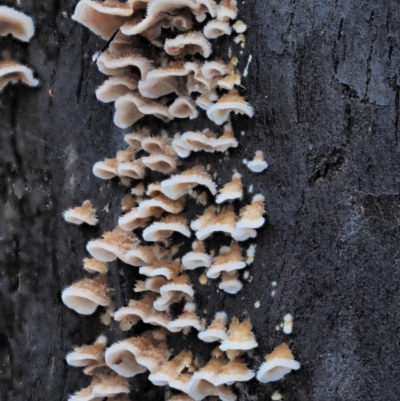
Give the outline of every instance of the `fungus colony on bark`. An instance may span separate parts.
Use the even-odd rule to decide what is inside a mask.
[[[28,43],[34,34],[35,29],[33,19],[21,12],[6,6],[0,6],[0,36],[12,35],[16,39]],[[8,84],[13,84],[20,82],[31,87],[37,87],[39,84],[39,80],[35,78],[32,70],[28,67],[15,60],[2,60],[0,63],[0,94]]]
[[[138,128],[124,137],[127,146],[113,157],[97,162],[93,168],[94,176],[107,180],[118,176],[126,186],[132,180],[145,180],[147,169],[166,175],[160,182],[138,183],[122,201],[122,214],[116,228],[89,242],[86,249],[92,257],[84,259],[84,270],[97,276],[76,282],[63,291],[62,300],[70,308],[81,314],[91,314],[100,306],[106,307],[122,331],[128,331],[140,321],[156,327],[136,336],[131,336],[107,347],[105,338],[101,337],[92,345],[78,347],[66,357],[69,365],[84,367],[84,373],[93,376],[91,384],[70,397],[70,401],[87,400],[125,400],[129,391],[128,378],[148,371],[150,381],[157,386],[167,386],[178,391],[170,400],[202,400],[211,395],[225,401],[238,399],[230,387],[233,383],[249,381],[254,377],[264,383],[280,379],[292,370],[300,368],[286,344],[282,344],[269,354],[257,374],[247,367],[242,355],[258,346],[249,319],[241,321],[235,316],[229,321],[225,312],[218,312],[209,326],[197,313],[194,290],[189,272],[196,269],[205,269],[199,282],[220,279],[219,288],[229,294],[236,294],[242,289],[241,272],[254,261],[256,246],[252,243],[245,253],[240,243],[257,236],[257,231],[265,222],[265,197],[258,194],[237,213],[235,203],[242,199],[244,190],[241,175],[235,171],[231,180],[218,189],[209,169],[199,165],[189,168],[181,167],[183,159],[189,157],[192,152],[224,152],[239,145],[230,122],[231,113],[253,116],[254,110],[237,90],[242,77],[236,68],[237,60],[234,56],[226,63],[220,60],[210,60],[213,50],[211,40],[234,31],[242,35],[248,27],[238,19],[236,0],[221,0],[218,4],[213,0],[129,0],[124,3],[113,1],[79,0],[72,18],[109,42],[107,49],[97,58],[97,66],[102,73],[109,76],[96,92],[96,97],[103,102],[115,102],[114,124],[121,128],[128,128],[149,114],[165,122],[181,118],[195,119],[202,108],[210,120],[223,127],[220,135],[208,129],[187,132],[173,136],[164,131],[155,136],[149,127]],[[137,282],[134,291],[142,294],[116,311],[112,311],[112,289],[107,278],[108,263],[117,259],[136,268],[146,279]],[[218,343],[205,366],[200,366],[190,350],[174,355],[168,350],[166,332],[184,335],[195,330],[200,340],[209,343]],[[74,224],[97,224],[96,211],[88,200],[83,205],[66,211],[64,218]],[[207,250],[204,240],[220,232],[231,238],[230,244],[217,250]],[[182,238],[196,237],[191,250],[180,258],[174,257],[179,247],[171,241],[177,233]],[[207,207],[194,220],[188,221],[189,195]],[[150,59],[137,36],[142,36],[159,49],[157,61]],[[257,152],[253,161],[247,164],[250,169],[258,173],[267,167],[262,152]],[[185,305],[179,314],[172,316],[169,307],[182,301]],[[209,204],[207,192],[215,198],[215,204]],[[194,190],[199,188],[207,190],[200,195]],[[164,39],[166,31],[176,35]]]

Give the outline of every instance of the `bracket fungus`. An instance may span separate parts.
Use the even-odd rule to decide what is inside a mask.
[[[184,205],[184,198],[176,200],[172,200],[164,195],[161,194],[156,196],[151,199],[144,200],[139,204],[138,209],[139,214],[143,216],[153,216],[157,218],[160,217],[163,212],[165,212],[173,214],[177,214],[182,212]]]
[[[39,79],[34,78],[32,70],[28,67],[18,62],[14,61],[0,61],[0,93],[9,83],[14,84],[18,82],[21,82],[26,85],[31,87],[35,87],[39,85]],[[0,25],[1,27],[1,20]]]
[[[93,167],[93,174],[97,177],[103,179],[111,179],[119,175],[118,172],[118,163],[116,158],[107,158],[109,159],[105,159],[102,161],[96,162]]]
[[[185,370],[189,369],[191,367],[193,360],[193,356],[191,351],[187,351],[183,350],[177,355],[163,365],[159,367],[159,369],[149,375],[149,379],[154,385],[158,386],[162,386],[169,385],[174,380]]]
[[[190,226],[192,230],[196,231],[196,236],[198,240],[203,240],[207,238],[211,235],[216,232],[223,232],[232,235],[235,230],[235,226],[237,218],[231,205],[224,208],[217,214],[215,207],[211,206],[206,209],[206,210],[202,215],[192,222]]]
[[[100,72],[106,75],[113,75],[111,76],[119,75],[123,73],[128,73],[132,70],[133,66],[140,75],[141,79],[145,79],[149,71],[151,71],[154,67],[152,61],[148,59],[139,52],[132,52],[128,54],[118,55],[113,54],[108,51],[103,51],[97,59],[96,63]]]
[[[224,312],[217,312],[214,319],[210,325],[208,326],[206,330],[198,333],[198,338],[205,342],[210,342],[223,341],[227,339],[227,332],[226,328],[227,320],[227,314]]]
[[[153,171],[157,171],[164,174],[170,174],[177,169],[177,158],[175,157],[164,154],[152,154],[141,158],[142,163],[147,167]]]
[[[153,242],[163,239],[168,238],[175,232],[177,232],[187,237],[191,237],[191,233],[187,224],[187,220],[185,215],[167,215],[167,216],[145,228],[143,232],[143,240]]]
[[[124,262],[132,266],[141,266],[148,265],[154,263],[163,256],[163,251],[159,246],[154,245],[150,246],[138,246],[128,251],[124,256]]]
[[[119,216],[118,223],[119,227],[125,231],[130,231],[134,230],[139,227],[146,227],[148,223],[150,220],[151,216],[142,216],[139,211],[138,208],[134,208],[128,212],[120,217]]]
[[[205,26],[203,30],[204,36],[209,39],[215,39],[223,35],[230,35],[232,32],[232,30],[229,23],[224,21],[216,20],[210,20]]]
[[[145,323],[163,327],[167,327],[170,318],[168,314],[156,311],[153,306],[156,295],[154,294],[146,294],[144,297],[138,300],[130,300],[128,305],[117,310],[114,315],[114,320],[119,322],[119,327],[124,331],[128,330],[140,320],[141,320]]]
[[[102,335],[98,337],[94,343],[90,345],[85,345],[78,347],[74,348],[72,352],[68,353],[66,357],[66,361],[70,366],[81,367],[85,367],[94,362],[101,362],[104,358],[104,353],[106,346],[107,341],[106,337]]]
[[[148,277],[163,276],[167,279],[170,280],[174,278],[179,275],[180,269],[180,264],[179,259],[175,261],[158,261],[151,265],[145,266],[140,267],[139,272],[141,274],[148,276]]]
[[[254,334],[252,331],[252,325],[249,319],[244,320],[243,322],[239,322],[238,318],[234,318],[231,323],[229,329],[228,334],[228,338],[221,343],[220,348],[222,351],[235,350],[249,350],[257,347],[258,345],[255,339]]]
[[[204,331],[204,326],[195,312],[197,306],[192,302],[188,302],[185,306],[182,314],[178,316],[178,318],[169,322],[167,327],[169,331],[174,332],[178,332],[182,331],[186,334],[188,330],[189,330],[193,327],[198,331]]]
[[[160,365],[166,362],[169,354],[167,348],[166,342],[154,339],[154,332],[148,331],[137,337],[132,337],[111,345],[105,352],[105,360],[108,366],[118,374],[124,377],[132,377],[148,370],[152,372],[156,371]]]
[[[167,39],[164,45],[164,49],[166,53],[172,56],[179,56],[192,55],[198,53],[205,58],[207,58],[211,55],[212,51],[212,47],[210,43],[204,36],[201,32],[192,31],[187,33],[181,34],[172,39]]]
[[[96,211],[90,201],[87,200],[83,202],[82,206],[77,206],[77,207],[66,210],[63,214],[65,221],[78,225],[85,223],[93,226],[97,224],[98,220],[96,216]]]
[[[83,261],[83,265],[85,270],[93,274],[97,273],[101,274],[105,274],[108,272],[109,268],[108,263],[99,261],[99,260],[92,258],[84,258]]]
[[[182,265],[188,270],[193,270],[201,267],[210,268],[212,261],[211,256],[206,251],[203,242],[199,241],[195,241],[192,245],[192,251],[186,254],[182,258]]]
[[[222,246],[219,255],[215,256],[213,259],[211,267],[207,272],[207,277],[214,279],[219,277],[222,272],[233,272],[245,268],[246,264],[243,258],[242,254],[242,250],[237,242],[233,242],[233,243],[230,247]],[[229,277],[231,280],[232,278],[230,275]],[[228,277],[225,278],[228,279]]]
[[[136,2],[131,0],[125,3],[119,2],[115,0],[107,0],[103,2],[94,0],[80,0],[76,6],[72,19],[80,23],[105,40],[109,40],[112,36],[120,27],[129,16],[133,14],[134,10],[133,4]]]
[[[159,311],[163,311],[167,310],[170,305],[174,303],[178,302],[185,296],[193,297],[194,292],[189,276],[185,274],[181,274],[160,288],[160,297],[154,301],[154,308]]]
[[[88,315],[93,314],[96,310],[98,306],[109,306],[111,303],[111,290],[108,286],[108,281],[107,276],[101,275],[93,279],[88,279],[86,278],[79,281],[64,289],[62,293],[62,300],[65,305],[79,314]]]
[[[253,197],[251,204],[245,207],[241,210],[240,216],[236,226],[239,230],[242,229],[253,229],[260,228],[264,224],[265,220],[263,216],[265,213],[265,199],[263,195],[259,194]]]
[[[258,152],[257,150],[253,159],[247,163],[247,167],[252,171],[258,173],[263,171],[268,167],[268,163],[264,160],[264,155],[262,151],[258,150]]]
[[[126,94],[134,91],[138,89],[138,83],[139,79],[137,76],[128,74],[122,74],[120,75],[112,76],[105,81],[97,88],[95,93],[98,100],[107,103],[116,101],[120,97]]]
[[[35,29],[33,19],[27,15],[21,12],[10,7],[4,6],[0,6],[0,36],[5,36],[10,34],[14,37],[24,42],[28,42],[34,34]]]
[[[237,0],[221,0],[220,4],[218,5],[217,14],[217,18],[222,21],[224,21],[233,20],[237,18],[238,11],[237,4]]]
[[[222,278],[218,288],[230,294],[235,294],[242,290],[243,286],[242,282],[239,279],[239,273],[236,271],[224,271],[222,275]]]
[[[116,99],[115,105],[114,124],[120,128],[127,128],[146,115],[153,115],[164,122],[168,122],[173,118],[170,114],[167,107],[159,102],[145,98],[137,93],[128,93]]]
[[[216,203],[221,203],[225,202],[229,200],[232,200],[240,198],[243,196],[243,185],[241,179],[241,174],[237,173],[236,173],[232,176],[232,180],[226,184],[221,188],[219,193],[217,197],[216,198]]]
[[[263,383],[267,383],[280,380],[287,374],[294,370],[298,370],[300,367],[300,362],[295,361],[291,351],[286,343],[282,343],[274,349],[271,353],[266,356],[266,360],[260,367],[256,377],[259,381]]]
[[[161,186],[163,191],[165,195],[171,199],[175,200],[188,193],[192,189],[198,185],[206,186],[214,196],[217,191],[216,186],[211,177],[205,170],[203,166],[196,166],[181,173],[181,174],[172,176],[172,177],[161,182]]]
[[[209,119],[218,125],[221,125],[227,121],[231,112],[233,112],[236,114],[245,114],[252,118],[254,114],[254,109],[244,100],[242,96],[235,92],[231,92],[224,95],[214,104],[207,109],[207,115]]]
[[[103,234],[101,239],[91,240],[86,247],[89,253],[96,259],[102,262],[112,262],[118,258],[123,261],[125,260],[125,254],[130,250],[137,247],[138,240],[134,234],[127,232],[118,227],[113,230]]]
[[[175,99],[173,103],[169,106],[168,111],[172,117],[177,118],[182,118],[180,119],[186,118],[193,119],[197,118],[199,113],[195,106],[194,102],[188,97],[182,96]]]

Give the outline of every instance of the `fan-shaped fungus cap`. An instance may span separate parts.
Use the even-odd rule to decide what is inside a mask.
[[[154,263],[163,256],[163,252],[159,246],[151,245],[153,246],[139,246],[128,251],[124,256],[124,262],[133,266],[141,266],[148,265]]]
[[[168,355],[166,344],[164,341],[157,341],[152,332],[146,332],[140,336],[129,338],[114,344],[108,348],[105,353],[105,361],[110,368],[123,377],[131,377],[149,370],[151,372],[156,371],[160,364],[162,364],[166,362]]]
[[[10,83],[14,84],[20,81],[24,84],[31,87],[35,87],[39,85],[39,79],[34,78],[32,70],[28,67],[22,64],[15,61],[2,61],[0,64],[0,92]],[[1,18],[0,20],[0,27],[1,25]]]
[[[187,351],[183,350],[180,353],[160,367],[157,371],[149,375],[149,379],[154,385],[161,386],[169,385],[170,382],[178,377],[183,371],[191,366],[193,360],[193,356],[191,351]]]
[[[106,75],[119,75],[122,73],[129,73],[134,66],[140,74],[141,79],[145,79],[149,71],[153,70],[153,62],[141,54],[137,52],[121,55],[115,55],[108,51],[104,51],[97,59],[97,64],[99,71]]]
[[[168,215],[159,221],[154,223],[146,228],[143,232],[143,239],[146,241],[158,241],[162,239],[169,238],[174,232],[178,232],[186,237],[190,237],[191,233],[187,224],[187,218],[183,215]]]
[[[118,163],[116,158],[110,158],[102,161],[96,162],[93,167],[93,174],[97,177],[103,179],[111,179],[117,176],[118,176]]]
[[[198,117],[198,111],[195,106],[194,102],[188,97],[183,97],[183,96],[175,99],[173,103],[169,106],[168,110],[171,116],[177,118],[187,118],[194,119]]]
[[[171,140],[166,132],[164,132],[159,136],[150,136],[150,135],[143,137],[141,143],[143,150],[151,154],[156,154],[165,153],[170,154],[171,150],[170,145]],[[173,156],[173,150],[171,154]]]
[[[119,226],[113,230],[104,233],[101,239],[93,240],[87,244],[87,250],[93,257],[102,262],[110,262],[115,260],[118,258],[124,261],[125,254],[130,250],[137,247],[138,241],[136,237],[133,233],[129,233],[123,230]]]
[[[216,186],[211,177],[205,170],[203,166],[196,166],[192,168],[185,171],[178,175],[175,175],[168,179],[161,182],[162,189],[165,195],[171,199],[175,200],[188,193],[192,189],[198,185],[202,185],[207,187],[214,196],[217,193]]]
[[[212,47],[210,43],[204,36],[201,32],[196,32],[192,31],[194,32],[190,32],[178,35],[174,38],[165,40],[164,49],[166,53],[172,56],[183,56],[188,54],[192,55],[198,53],[205,58],[207,58],[211,55],[212,51]]]
[[[238,20],[232,26],[236,33],[243,33],[247,30],[247,26],[243,21],[239,20]]]
[[[118,164],[118,169],[117,167],[118,175],[124,177],[129,177],[134,179],[139,180],[143,179],[145,175],[145,167],[141,159],[138,159],[138,160],[122,162]]]
[[[173,117],[168,113],[168,108],[161,103],[146,98],[136,93],[128,93],[116,99],[115,106],[114,123],[120,128],[127,128],[133,124],[145,115],[153,115],[165,122],[170,121]]]
[[[254,371],[247,368],[246,364],[238,358],[235,359],[228,362],[224,365],[219,373],[215,384],[218,385],[224,384],[231,385],[236,382],[245,382],[251,380],[255,375]]]
[[[143,217],[138,210],[138,208],[135,208],[130,211],[122,216],[118,219],[118,223],[119,227],[125,231],[130,231],[134,230],[139,227],[145,227],[147,226],[150,219],[151,218],[147,216]]]
[[[164,195],[161,184],[160,182],[155,182],[149,184],[146,191],[146,195],[150,196],[151,197],[155,197],[160,195]]]
[[[160,288],[160,293],[161,297],[157,299],[154,303],[154,308],[159,311],[163,311],[167,310],[170,305],[174,303],[179,302],[182,297],[185,296],[193,297],[194,292],[189,276],[185,274],[181,274],[165,285]]]
[[[224,76],[228,71],[226,64],[222,61],[220,60],[216,60],[214,61],[208,61],[204,63],[201,69],[203,76],[207,79],[211,80],[218,77]]]
[[[238,11],[237,5],[237,1],[235,0],[222,0],[218,6],[217,14],[217,18],[220,20],[225,21],[232,19],[232,20],[236,19]]]
[[[169,322],[167,327],[169,331],[174,332],[179,332],[185,329],[190,329],[192,327],[199,331],[203,331],[204,328],[199,318],[195,312],[196,306],[194,303],[190,302],[185,305],[183,313],[175,320]]]
[[[232,90],[235,86],[239,86],[241,83],[241,74],[237,72],[228,75],[218,80],[217,85],[218,86],[223,89],[228,90]]]
[[[211,266],[211,257],[208,253],[207,255],[203,242],[199,241],[195,241],[192,245],[193,251],[186,254],[182,257],[182,265],[188,270],[192,270],[196,269],[200,267],[205,267],[207,268]]]
[[[231,200],[241,198],[243,195],[243,185],[241,179],[241,174],[237,173],[236,173],[232,176],[232,180],[226,184],[225,185],[220,191],[217,197],[216,198],[216,203],[222,203],[228,200]]]
[[[286,343],[282,343],[266,356],[266,360],[261,366],[256,376],[259,381],[263,383],[267,383],[280,380],[287,374],[294,370],[298,370],[300,367],[300,362],[295,361],[291,351]]]
[[[215,210],[212,206],[206,209],[205,213],[196,220],[191,223],[190,227],[196,231],[196,235],[197,239],[202,240],[207,238],[215,232],[224,232],[230,234],[234,233],[236,220],[237,218],[232,207],[229,206],[221,210],[220,214],[215,214]]]
[[[235,114],[246,114],[251,118],[254,114],[254,109],[244,100],[242,96],[235,92],[231,92],[224,95],[214,104],[207,110],[207,114],[208,118],[218,125],[220,125],[227,121],[231,112],[235,112]]]
[[[87,200],[83,202],[82,206],[80,206],[66,210],[63,214],[65,221],[75,224],[80,225],[84,223],[94,226],[99,222],[96,216],[96,211],[90,201]]]
[[[227,321],[227,316],[225,312],[217,312],[214,319],[210,325],[209,325],[205,331],[199,333],[198,336],[202,341],[206,342],[210,342],[223,341],[227,339],[226,325]]]
[[[209,39],[215,39],[223,35],[230,35],[232,32],[231,28],[228,22],[226,22],[218,20],[210,20],[205,26],[203,30],[204,36]]]
[[[133,148],[133,149],[140,150],[142,149],[142,143],[141,143],[143,139],[144,138],[150,135],[150,131],[146,128],[144,128],[137,131],[135,131],[124,136],[124,141],[129,144],[129,146]]]
[[[160,194],[151,199],[147,199],[139,203],[138,210],[141,216],[153,216],[157,218],[161,216],[164,211],[172,214],[176,214],[180,213],[183,209],[184,203],[184,199],[172,200],[164,195]]]
[[[262,216],[265,214],[265,199],[263,195],[258,194],[254,196],[251,204],[247,206],[241,211],[239,220],[236,226],[239,229],[249,229],[247,228],[253,229],[261,227],[264,223],[266,219]]]
[[[224,273],[223,271],[222,279],[219,285],[219,289],[220,289],[230,294],[235,294],[239,292],[243,287],[243,285],[239,279],[239,275],[237,271],[233,271],[229,272],[225,271]]]
[[[94,313],[98,306],[109,306],[111,303],[111,291],[108,286],[107,277],[103,275],[93,279],[84,279],[79,281],[64,289],[62,293],[62,301],[66,306],[80,314],[87,315]]]
[[[148,276],[148,277],[163,276],[169,280],[173,279],[175,277],[179,274],[180,270],[180,263],[178,259],[174,261],[160,261],[148,266],[144,266],[140,267],[139,272],[141,274]]]
[[[240,323],[235,317],[231,323],[229,330],[228,337],[220,346],[221,351],[234,350],[249,350],[258,346],[252,331],[252,324],[248,319]]]
[[[231,247],[221,247],[220,253],[213,260],[211,268],[207,272],[207,277],[214,279],[220,276],[220,272],[231,272],[242,269],[246,267],[242,254],[242,250],[238,243],[234,242]],[[224,278],[226,281],[233,280],[235,279],[231,276],[229,276]]]
[[[214,146],[216,151],[225,152],[228,148],[232,147],[235,148],[238,146],[238,142],[236,139],[230,122],[228,122],[228,123],[224,125],[224,130],[223,135],[218,138],[217,138],[216,142]]]
[[[75,9],[72,19],[80,23],[105,40],[109,40],[112,36],[120,27],[124,22],[134,11],[132,4],[132,0],[126,3],[122,3],[115,0],[107,0],[103,2],[92,0],[80,0]]]
[[[263,171],[268,167],[268,163],[264,160],[264,156],[263,152],[259,150],[258,152],[257,150],[253,159],[247,163],[247,167],[252,171],[258,173]]]
[[[92,258],[84,258],[83,261],[84,269],[90,273],[94,274],[95,273],[105,274],[107,273],[109,268],[108,263],[102,262],[96,259]]]
[[[141,300],[130,300],[128,306],[121,308],[115,312],[114,317],[115,321],[120,322],[120,330],[127,331],[141,319],[145,323],[166,327],[170,319],[169,315],[156,311],[153,306],[156,295],[151,293],[145,295]]]
[[[160,288],[168,283],[168,281],[165,277],[161,276],[154,276],[156,277],[151,277],[145,280],[145,286],[147,290],[156,293],[160,293]]]
[[[177,158],[175,157],[163,154],[153,154],[146,157],[141,158],[143,164],[147,167],[154,171],[160,172],[164,174],[170,174],[177,169]]]
[[[175,93],[180,96],[184,96],[188,95],[188,91],[187,87],[188,75],[193,72],[185,66],[187,65],[182,61],[173,61],[163,67],[158,68],[151,71],[147,74],[146,79],[139,81],[139,90],[142,95],[151,98],[157,98],[171,93]]]
[[[79,367],[84,367],[94,362],[99,362],[103,360],[107,340],[105,336],[99,336],[96,340],[92,345],[84,345],[76,348],[66,356],[66,360],[69,365]]]
[[[130,390],[128,381],[123,377],[116,375],[100,375],[96,376],[93,382],[93,394],[99,397],[111,397],[123,393],[127,394]]]
[[[5,36],[9,34],[22,41],[27,42],[31,39],[34,34],[34,23],[32,18],[21,12],[9,7],[5,6],[0,6],[0,36]]]
[[[177,155],[181,158],[185,158],[189,156],[190,155],[192,150],[190,148],[187,143],[184,142],[179,134],[176,134],[172,142],[172,146]]]
[[[113,76],[104,81],[102,85],[97,88],[95,92],[97,99],[105,103],[112,102],[116,101],[119,97],[138,89],[138,77],[133,75],[125,74],[120,74],[122,75]]]

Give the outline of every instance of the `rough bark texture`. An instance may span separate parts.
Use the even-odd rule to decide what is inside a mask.
[[[399,163],[399,117],[400,7],[397,1],[248,0],[240,6],[240,16],[249,26],[245,50],[232,46],[242,72],[250,54],[253,58],[247,78],[242,79],[249,101],[257,108],[254,119],[234,118],[234,128],[242,144],[227,156],[195,155],[183,164],[212,163],[222,182],[228,181],[234,167],[240,170],[247,187],[254,184],[254,193],[262,192],[267,198],[268,224],[258,233],[256,260],[251,269],[252,280],[237,297],[218,292],[215,280],[203,287],[198,282],[199,271],[192,274],[198,307],[209,320],[217,310],[226,310],[230,316],[249,314],[260,346],[249,356],[252,366],[259,366],[265,354],[282,341],[288,342],[302,367],[283,381],[263,386],[255,380],[236,388],[240,400],[268,400],[275,390],[280,390],[286,400],[395,400],[400,398],[399,305]],[[0,400],[61,400],[89,382],[79,369],[67,367],[63,357],[73,346],[93,341],[103,331],[112,341],[124,336],[116,326],[106,327],[99,322],[100,312],[90,317],[79,316],[61,305],[60,289],[85,275],[81,264],[86,242],[114,226],[120,213],[119,201],[127,189],[116,182],[104,182],[91,176],[93,162],[112,155],[123,146],[121,131],[112,124],[113,106],[98,103],[93,91],[104,79],[91,62],[93,52],[101,50],[105,43],[70,19],[75,1],[21,1],[20,9],[34,16],[38,32],[29,46],[8,38],[0,38],[0,48],[9,51],[15,59],[26,62],[36,70],[43,84],[37,90],[19,86],[8,87],[0,96],[0,203],[1,207],[0,228]],[[89,198],[100,211],[101,227],[93,228],[69,226],[61,218],[62,211]],[[118,308],[133,296],[132,286],[138,275],[136,268],[113,264],[111,275]],[[152,387],[144,374],[132,379],[132,399],[163,400],[165,389]],[[270,166],[261,176],[248,172],[241,163],[258,149],[264,150]],[[171,347],[177,351],[182,346],[196,350],[204,363],[211,350],[190,335],[182,342],[180,337],[171,337]],[[294,332],[290,337],[275,329],[287,312],[294,314]],[[228,40],[217,41],[215,55],[227,56]],[[189,126],[201,128],[213,126],[202,117]],[[173,123],[171,133],[190,125]],[[277,281],[276,295],[271,297],[271,282]],[[14,1],[8,0],[1,3],[13,5]],[[102,210],[108,203],[110,212]],[[259,299],[260,309],[253,306]]]

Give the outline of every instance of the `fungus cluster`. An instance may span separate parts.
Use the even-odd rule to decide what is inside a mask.
[[[8,6],[0,6],[0,36],[5,36],[10,35],[23,42],[29,42],[34,34],[35,30],[33,19],[25,14]],[[0,93],[9,84],[20,82],[30,87],[37,87],[39,84],[39,80],[35,78],[32,70],[28,67],[15,60],[0,60]]]
[[[199,164],[185,167],[180,159],[188,158],[192,152],[224,152],[239,145],[230,120],[232,113],[253,117],[254,109],[240,93],[241,75],[236,68],[237,58],[227,61],[213,60],[213,39],[234,32],[242,36],[248,27],[237,18],[237,0],[139,0],[115,1],[79,0],[72,18],[109,42],[106,49],[96,58],[97,68],[108,78],[96,89],[96,96],[102,102],[115,104],[114,122],[117,127],[130,129],[124,137],[126,145],[113,156],[93,165],[93,175],[104,180],[118,178],[130,191],[122,200],[118,225],[98,238],[89,241],[86,248],[91,257],[83,259],[84,269],[93,276],[81,280],[63,290],[62,299],[66,306],[81,314],[92,314],[99,306],[108,308],[109,314],[127,336],[122,340],[107,347],[103,336],[90,346],[79,347],[67,356],[67,362],[74,366],[86,366],[84,373],[93,375],[93,381],[88,387],[71,396],[70,400],[100,399],[124,396],[130,391],[126,379],[149,371],[149,380],[156,386],[167,386],[178,392],[170,400],[201,400],[213,395],[224,401],[236,401],[237,397],[230,386],[251,380],[257,373],[248,366],[247,352],[258,346],[249,318],[232,317],[228,326],[228,316],[224,311],[217,312],[209,326],[196,307],[197,296],[192,282],[193,270],[202,269],[200,281],[219,279],[218,289],[234,296],[243,288],[242,277],[248,279],[248,272],[243,270],[254,262],[255,244],[244,250],[242,242],[257,236],[257,231],[265,222],[265,202],[263,194],[256,194],[248,205],[240,206],[245,193],[241,174],[235,171],[230,180],[219,186],[209,169]],[[136,281],[133,298],[112,312],[112,291],[107,275],[109,263],[118,259],[143,277]],[[256,376],[261,382],[277,380],[292,369],[299,367],[284,343],[268,356]],[[191,331],[196,333],[200,341],[219,343],[205,363],[200,364],[190,351],[172,352],[168,347],[167,335],[186,336]],[[202,112],[216,128],[180,133],[156,130],[159,124],[165,124],[174,119],[196,119]],[[63,215],[67,221],[77,224],[97,224],[96,210],[88,200],[82,205],[66,211]],[[188,219],[194,197],[204,207],[197,217]],[[139,335],[128,333],[139,321],[150,325],[150,329]],[[227,245],[214,249],[211,242],[222,234],[229,237]],[[153,126],[146,125],[147,115],[158,118]],[[146,41],[157,48],[158,57],[153,57]],[[151,183],[154,171],[163,178]],[[191,249],[179,250],[182,245],[192,244]],[[256,169],[261,170],[257,154]]]

